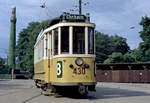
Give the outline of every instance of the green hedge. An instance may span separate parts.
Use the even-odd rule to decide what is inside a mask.
[[[0,79],[11,79],[11,74],[0,74]]]

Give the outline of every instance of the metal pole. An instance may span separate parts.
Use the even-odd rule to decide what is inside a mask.
[[[81,16],[82,12],[82,0],[79,0],[79,13]]]

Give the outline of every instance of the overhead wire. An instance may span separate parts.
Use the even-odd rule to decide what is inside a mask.
[[[75,3],[73,3],[77,5],[73,5],[73,8],[71,10],[70,8],[70,12],[78,12],[79,10],[79,6],[78,1],[80,0],[74,0]],[[86,5],[87,7],[90,3],[89,0],[84,1],[82,0],[82,9],[84,6],[84,9]]]
[[[46,4],[48,0],[43,1],[45,0],[42,1],[42,0],[41,1],[42,6],[41,4],[40,6],[41,8],[40,13],[40,17],[42,15],[42,11],[41,13],[42,9],[44,9],[45,13],[48,18],[48,19],[53,17],[51,16],[53,15],[50,15],[51,10],[50,10]]]

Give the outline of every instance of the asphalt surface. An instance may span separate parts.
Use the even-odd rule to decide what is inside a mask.
[[[34,80],[0,80],[0,103],[150,103],[150,84],[140,84],[122,83],[98,83],[96,88],[96,92],[89,92],[88,96],[84,98],[81,98],[75,95],[63,95],[47,96],[41,95],[41,90],[35,87],[33,81]]]

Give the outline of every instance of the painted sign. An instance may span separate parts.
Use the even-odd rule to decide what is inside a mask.
[[[62,61],[57,61],[57,76],[58,78],[62,78],[63,67],[62,66]]]
[[[86,17],[84,15],[80,15],[70,14],[66,14],[65,17],[66,20],[69,21],[85,21]]]

